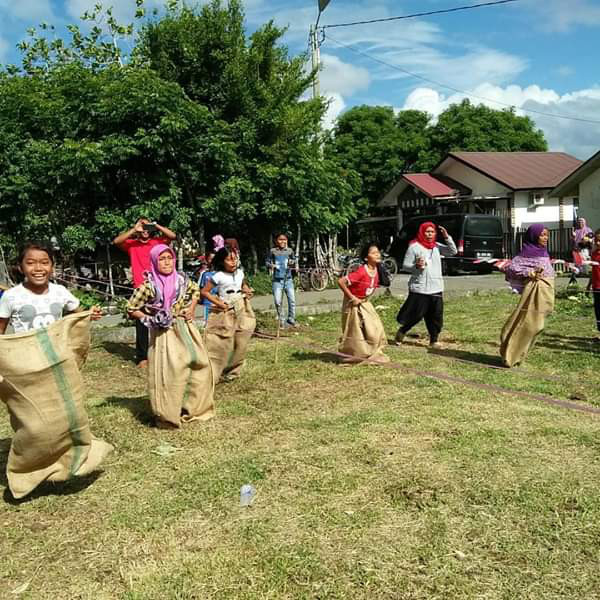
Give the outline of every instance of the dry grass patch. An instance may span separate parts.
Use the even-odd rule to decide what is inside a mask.
[[[219,418],[172,433],[151,428],[143,373],[136,369],[127,346],[106,345],[93,348],[85,373],[93,432],[117,446],[100,475],[62,485],[44,485],[26,502],[15,503],[5,494],[0,582],[3,596],[29,582],[19,597],[112,599],[199,598],[591,598],[599,590],[600,506],[600,417],[554,408],[527,398],[493,394],[469,385],[450,384],[398,370],[367,367],[340,367],[313,346],[335,349],[340,316],[324,315],[305,321],[301,334],[281,343],[278,364],[273,365],[273,342],[254,340],[243,379],[217,388]],[[599,405],[600,361],[595,346],[587,341],[593,323],[568,314],[555,315],[522,371],[493,370],[500,327],[515,299],[502,294],[448,301],[444,353],[437,356],[416,344],[388,350],[394,360],[410,368],[566,399],[579,393]],[[259,490],[252,508],[239,508],[239,487],[249,481]],[[6,416],[0,419],[0,457],[5,459],[11,432]],[[392,337],[397,302],[386,298],[385,325]],[[172,453],[156,452],[168,443]]]

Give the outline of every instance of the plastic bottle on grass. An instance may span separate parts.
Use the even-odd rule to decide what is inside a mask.
[[[252,485],[248,484],[244,484],[240,490],[240,506],[245,507],[250,506],[252,503],[256,494],[256,489]]]

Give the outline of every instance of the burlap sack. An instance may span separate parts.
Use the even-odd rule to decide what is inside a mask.
[[[387,341],[384,327],[378,314],[371,302],[367,300],[362,301],[358,306],[353,306],[345,296],[342,307],[342,329],[343,333],[339,343],[338,349],[339,353],[347,354],[360,359],[371,359],[380,362],[389,362],[389,358],[383,352]]]
[[[64,481],[73,476],[82,476],[96,470],[107,454],[113,449],[111,445],[92,436],[83,402],[83,385],[80,369],[88,353],[90,340],[90,312],[82,312],[65,317],[46,328],[24,333],[0,336],[0,397],[7,405],[14,434],[7,463],[7,476],[10,490],[15,498],[24,497],[43,481]]]
[[[149,394],[152,411],[160,420],[179,428],[181,423],[197,420],[207,420],[215,416],[214,403],[214,389],[213,376],[207,352],[197,327],[192,323],[178,317],[168,330],[151,330],[148,357]]]
[[[256,318],[249,300],[244,298],[236,302],[228,312],[211,312],[206,326],[206,344],[212,367],[215,382],[219,382],[221,377],[238,378],[244,365],[248,346],[256,326]]]
[[[520,301],[502,329],[500,353],[505,366],[511,367],[523,361],[534,344],[537,337],[544,328],[545,317],[553,311],[554,305],[554,279],[540,279],[528,283],[523,290]]]

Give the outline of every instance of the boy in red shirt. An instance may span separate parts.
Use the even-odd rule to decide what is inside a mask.
[[[591,290],[593,295],[596,323],[598,331],[600,332],[600,264],[591,266],[593,267],[590,280],[588,284],[588,290]],[[592,249],[591,260],[595,262],[600,263],[600,229],[597,229],[594,234],[594,240]],[[600,341],[600,337],[596,337],[596,341]]]
[[[115,245],[128,254],[132,271],[133,284],[136,289],[144,283],[144,273],[150,270],[150,252],[153,247],[159,244],[169,245],[176,238],[176,234],[171,230],[157,223],[151,223],[147,218],[141,217],[132,228],[118,235],[113,241]],[[139,367],[147,367],[148,343],[148,328],[136,319],[136,361]],[[162,235],[152,238],[152,231],[158,232]]]

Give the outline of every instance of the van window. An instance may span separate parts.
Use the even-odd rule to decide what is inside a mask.
[[[467,218],[465,226],[465,235],[479,237],[487,236],[496,237],[502,237],[503,233],[501,222],[496,218]]]

